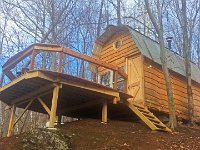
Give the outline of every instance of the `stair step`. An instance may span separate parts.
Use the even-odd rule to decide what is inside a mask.
[[[145,117],[154,119],[156,117],[150,114],[141,113],[145,116]]]
[[[152,113],[146,108],[137,104],[131,102],[127,102],[126,105],[140,118],[153,130],[158,130],[170,132],[172,131],[166,126]]]
[[[159,123],[161,122],[152,118],[147,118],[154,123]]]
[[[164,129],[166,128],[166,126],[161,124],[154,123],[152,124],[156,125],[156,127]]]
[[[134,106],[141,109],[146,109],[142,106],[140,106],[136,104],[133,104]]]
[[[144,111],[138,109],[139,111],[145,115],[151,115],[152,116],[150,112]]]
[[[144,109],[137,108],[139,111],[147,113],[150,113],[148,110]]]

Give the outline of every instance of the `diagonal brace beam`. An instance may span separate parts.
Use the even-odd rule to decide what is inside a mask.
[[[41,98],[37,98],[40,103],[49,115],[51,115],[51,112],[49,108],[48,107]]]
[[[22,113],[16,120],[13,127],[16,125],[16,124],[22,117],[28,109],[34,100],[33,98],[28,104]]]

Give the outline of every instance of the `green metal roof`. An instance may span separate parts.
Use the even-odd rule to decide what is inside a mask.
[[[161,64],[160,55],[160,50],[159,43],[158,43],[155,41],[136,31],[129,27],[128,27],[133,39],[135,42],[137,46],[143,55],[150,59],[159,64]],[[182,57],[178,55],[166,48],[167,54],[167,62],[168,68],[184,76],[185,76],[185,61]],[[200,68],[195,64],[191,62],[192,79],[197,82],[200,83]]]

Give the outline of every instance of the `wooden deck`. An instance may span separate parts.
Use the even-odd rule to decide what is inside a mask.
[[[22,52],[17,54],[11,58],[4,64],[2,69],[3,71],[0,81],[0,100],[9,105],[11,109],[11,113],[7,136],[11,136],[16,123],[20,120],[27,110],[31,110],[49,115],[49,127],[53,128],[56,121],[56,117],[61,118],[60,116],[65,115],[78,118],[88,117],[99,118],[101,117],[102,122],[107,123],[109,114],[109,118],[115,118],[122,114],[124,119],[128,115],[136,115],[146,123],[152,130],[171,131],[155,116],[146,108],[128,100],[134,96],[127,94],[127,84],[128,76],[125,71],[118,67],[95,58],[80,53],[61,46],[49,44],[33,44]],[[15,112],[17,107],[25,109],[16,119]]]
[[[42,113],[47,113],[50,117],[49,127],[54,127],[54,123],[56,120],[56,116],[65,115],[75,117],[85,117],[89,114],[95,116],[101,116],[103,122],[107,122],[108,105],[112,104],[116,104],[120,101],[133,97],[126,93],[127,91],[127,75],[121,69],[117,67],[94,58],[74,51],[68,48],[50,44],[33,44],[22,52],[17,54],[11,58],[4,64],[2,69],[3,71],[0,82],[0,100],[11,106],[11,114],[7,137],[8,136],[12,135],[13,129],[16,124],[27,110],[30,110]],[[110,86],[101,83],[101,75],[98,74],[98,70],[103,70],[105,71],[100,73],[110,72],[114,76],[110,76]],[[73,73],[73,68],[78,67],[69,60],[73,56],[73,61],[80,62],[86,65],[82,67],[82,73],[84,73],[81,78],[79,72]],[[24,108],[24,112],[16,119],[15,116],[16,107],[20,108]],[[119,81],[123,85],[121,89],[119,89]],[[20,65],[20,72],[14,71],[19,69]],[[71,72],[68,70],[71,66]],[[87,69],[93,67],[94,69]],[[87,74],[86,78],[84,74]],[[80,71],[78,68],[75,69]]]

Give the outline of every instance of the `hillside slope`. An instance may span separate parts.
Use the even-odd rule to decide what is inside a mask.
[[[171,150],[169,149],[178,150],[200,150],[200,129],[196,128],[197,129],[187,128],[182,126],[177,129],[177,132],[171,133],[151,131],[148,127],[141,123],[132,122],[116,121],[111,121],[107,124],[101,124],[99,120],[88,119],[84,120],[68,123],[60,127],[61,134],[72,136],[72,143],[71,148],[74,150]],[[22,141],[24,138],[25,134],[21,134],[23,135],[13,136],[9,138],[4,138],[0,139],[0,149],[7,150],[19,150],[23,143]]]

